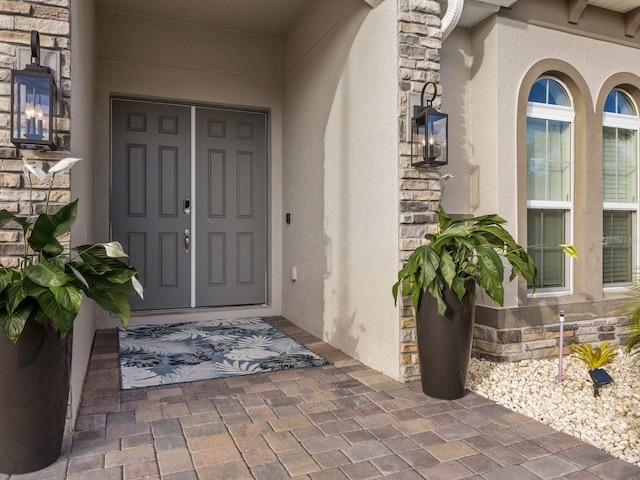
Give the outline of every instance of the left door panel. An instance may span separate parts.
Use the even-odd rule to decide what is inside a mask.
[[[189,239],[191,224],[189,206],[191,190],[191,115],[189,107],[113,99],[112,103],[111,190],[110,210],[112,239],[121,242],[129,256],[129,263],[138,269],[140,279],[145,289],[145,300],[132,300],[132,310],[183,308],[191,306],[191,268]]]

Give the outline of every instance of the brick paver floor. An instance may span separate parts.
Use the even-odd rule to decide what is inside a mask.
[[[155,388],[120,391],[116,331],[98,331],[75,433],[65,441],[65,452],[55,464],[37,473],[10,477],[17,479],[124,480],[147,479],[183,480],[286,479],[334,480],[397,479],[460,479],[517,480],[557,478],[623,480],[640,479],[639,468],[472,393],[456,401],[441,401],[423,395],[417,382],[404,385],[370,369],[279,317],[269,322],[334,363],[330,366],[252,375]]]

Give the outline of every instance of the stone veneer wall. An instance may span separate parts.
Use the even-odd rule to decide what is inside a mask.
[[[473,343],[472,356],[498,362],[507,362],[528,359],[539,359],[559,356],[559,342],[560,322],[552,324],[500,330],[482,325],[475,325]],[[613,345],[624,345],[628,337],[623,328],[629,323],[629,319],[621,317],[602,318],[572,321],[564,320],[564,355],[571,353],[568,346],[573,343],[588,343],[592,345],[598,345],[605,341],[609,341]]]
[[[12,213],[28,214],[29,210],[29,195],[28,184],[23,174],[23,159],[46,171],[58,160],[69,155],[70,135],[70,0],[41,0],[33,1],[11,0],[0,0],[0,209],[5,209]],[[11,69],[16,68],[17,46],[30,47],[30,30],[37,30],[40,35],[41,50],[48,49],[61,51],[61,85],[57,85],[62,106],[55,119],[55,127],[58,151],[50,152],[23,149],[19,150],[10,142]],[[7,267],[16,267],[23,249],[22,232],[7,225],[0,232],[0,265]],[[50,204],[54,208],[71,200],[69,174],[58,176],[53,187]],[[33,198],[36,204],[35,214],[42,212],[48,179],[43,183],[32,177],[34,187]]]
[[[399,85],[399,145],[400,213],[399,217],[400,239],[400,259],[403,263],[415,248],[423,242],[425,233],[435,230],[436,224],[436,211],[440,196],[440,173],[436,170],[411,168],[409,138],[407,134],[407,112],[410,103],[409,98],[413,93],[419,95],[425,82],[439,82],[441,37],[440,24],[440,3],[434,0],[398,0]],[[400,337],[401,375],[405,380],[419,376],[419,370],[414,312],[408,298],[404,298],[400,301],[401,331]],[[439,99],[433,105],[438,108]]]

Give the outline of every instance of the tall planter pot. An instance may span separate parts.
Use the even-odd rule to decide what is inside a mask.
[[[0,472],[10,474],[19,474],[39,470],[55,462],[60,455],[64,433],[69,391],[69,338],[60,338],[59,334],[47,324],[43,326],[29,319],[15,346],[5,335],[0,335]]]
[[[453,291],[446,287],[442,295],[447,306],[444,317],[439,314],[436,300],[427,292],[423,293],[417,314],[416,321],[419,359],[423,392],[431,397],[450,400],[464,397],[464,385],[468,369],[472,344],[475,306],[475,284],[472,280],[465,283],[466,293],[461,302]]]

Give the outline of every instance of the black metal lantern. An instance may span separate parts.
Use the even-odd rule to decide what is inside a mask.
[[[421,94],[421,106],[414,106],[414,116],[412,117],[411,146],[411,166],[418,166],[427,165],[438,166],[446,165],[448,162],[448,115],[437,111],[432,105],[433,101],[436,97],[437,93],[437,85],[433,82],[429,82],[424,85]],[[427,107],[424,106],[424,98],[426,89],[429,85],[433,85],[433,93],[430,99],[427,100]]]
[[[27,65],[24,70],[11,70],[11,142],[19,148],[50,150],[56,149],[53,137],[54,115],[56,96],[56,86],[50,67],[40,66],[40,46],[39,35],[38,31],[31,31],[31,64]]]

